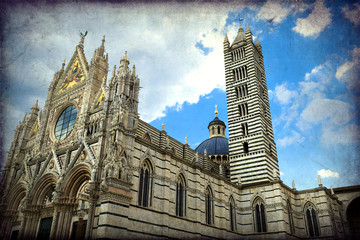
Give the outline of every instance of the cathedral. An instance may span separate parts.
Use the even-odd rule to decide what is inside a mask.
[[[318,188],[301,190],[285,185],[280,179],[276,147],[274,139],[262,48],[258,39],[255,44],[249,25],[245,30],[240,26],[236,37],[231,45],[226,35],[223,43],[228,123],[222,122],[216,109],[214,118],[208,125],[209,136],[194,150],[189,147],[187,140],[183,143],[168,135],[164,123],[160,131],[140,119],[138,114],[140,79],[126,54],[121,58],[119,67],[114,67],[109,77],[108,55],[105,51],[105,36],[88,63],[84,53],[84,37],[83,33],[70,61],[53,76],[43,110],[35,103],[17,126],[2,176],[0,188],[0,239],[164,239],[173,238],[192,239],[360,239],[360,185],[330,189],[323,186],[320,177]],[[224,135],[227,126],[229,131],[229,139]]]

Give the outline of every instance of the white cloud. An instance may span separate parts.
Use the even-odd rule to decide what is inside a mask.
[[[329,169],[322,169],[317,172],[317,173],[320,177],[324,178],[328,178],[332,177],[339,178],[340,176],[338,172],[334,172]]]
[[[329,99],[316,99],[311,102],[308,105],[301,114],[302,119],[308,122],[316,124],[322,123],[323,124],[325,120],[329,123],[331,127],[346,124],[351,120],[352,120],[354,116],[351,110],[351,105],[345,102],[339,100]]]
[[[305,18],[298,18],[296,24],[296,25],[293,29],[294,31],[299,33],[300,34],[305,37],[310,37],[317,38],[320,33],[331,23],[331,16],[330,9],[326,8],[326,7],[323,0],[318,0],[314,3],[313,7],[314,5],[313,11]]]
[[[280,171],[280,176],[284,176],[286,174],[284,172]]]
[[[339,66],[336,72],[336,75],[335,75],[338,80],[339,80],[343,77],[346,72],[347,72],[355,65],[354,62],[347,62],[343,63],[340,67]]]
[[[305,76],[305,80],[308,81],[314,76],[316,76],[319,72],[320,70],[324,69],[324,66],[323,65],[319,65],[315,67],[315,69],[314,67],[310,73],[306,73]]]
[[[353,9],[351,9],[350,10],[349,5],[347,5],[341,9],[345,17],[346,18],[350,20],[354,25],[359,25],[360,21],[360,4],[358,3],[354,3],[353,5]]]
[[[347,61],[338,67],[335,76],[339,81],[346,83],[348,88],[355,89],[357,89],[360,84],[358,79],[360,67],[360,49],[359,47],[355,47],[352,52],[352,61]]]
[[[287,88],[287,84],[285,83],[280,85],[279,85],[275,87],[274,95],[276,99],[281,103],[279,104],[289,104],[291,100],[292,99],[296,97],[297,95],[296,91],[292,91]]]
[[[277,24],[281,23],[289,14],[291,12],[291,8],[288,6],[282,6],[279,1],[272,1],[268,0],[260,9],[260,10],[257,15],[258,18],[262,20],[273,22]]]
[[[305,139],[306,138],[302,136],[297,132],[293,130],[291,136],[285,136],[284,138],[280,139],[277,140],[277,144],[280,146],[284,147],[295,143],[302,143]]]

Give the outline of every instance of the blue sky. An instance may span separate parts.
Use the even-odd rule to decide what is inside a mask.
[[[255,39],[259,38],[263,51],[273,125],[282,180],[290,186],[293,179],[298,189],[317,187],[317,175],[321,175],[324,186],[335,187],[359,184],[360,166],[359,162],[360,132],[359,118],[360,20],[360,3],[347,1],[235,1],[224,4],[217,2],[202,4],[194,2],[186,4],[167,3],[145,4],[118,4],[102,3],[42,5],[27,4],[6,6],[4,12],[2,63],[1,100],[3,112],[3,157],[8,151],[15,127],[38,98],[41,109],[47,96],[47,89],[55,72],[59,70],[64,59],[70,59],[79,40],[79,31],[88,33],[85,42],[85,53],[89,62],[94,51],[101,43],[102,35],[106,35],[105,49],[109,54],[110,70],[115,64],[119,67],[119,61],[126,51],[141,81],[140,104],[139,110],[141,118],[159,129],[163,122],[169,135],[183,142],[187,135],[190,146],[194,148],[208,137],[207,125],[214,117],[214,106],[218,105],[220,119],[227,122],[223,53],[222,44],[226,32],[231,43],[235,37],[242,17],[244,29],[248,23]]]

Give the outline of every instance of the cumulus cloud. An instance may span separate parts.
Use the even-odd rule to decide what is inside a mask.
[[[288,6],[284,6],[278,1],[272,1],[268,0],[260,9],[260,10],[257,15],[259,19],[271,22],[273,22],[276,24],[282,23],[281,22],[290,14],[291,10],[292,9]]]
[[[310,37],[317,38],[322,31],[331,23],[331,16],[330,9],[326,8],[326,7],[323,0],[318,0],[314,3],[313,7],[313,11],[305,18],[298,18],[296,22],[296,26],[292,28],[294,31],[300,34],[305,37]]]
[[[284,138],[280,139],[277,140],[277,144],[280,146],[284,147],[295,143],[302,143],[305,139],[306,138],[302,136],[297,132],[293,130],[291,136],[285,136]]]
[[[131,63],[136,65],[136,70],[141,82],[140,102],[139,111],[143,120],[150,121],[165,115],[167,108],[172,107],[180,110],[183,103],[196,103],[200,97],[209,93],[215,88],[225,89],[222,46],[224,32],[228,32],[229,39],[234,39],[238,26],[232,25],[225,28],[226,18],[230,7],[226,5],[200,5],[196,7],[185,4],[173,5],[158,4],[144,5],[130,5],[124,6],[112,4],[105,4],[100,8],[93,4],[71,5],[64,4],[56,6],[56,13],[48,7],[35,8],[30,5],[11,9],[11,14],[5,27],[9,33],[4,44],[4,50],[8,54],[6,59],[7,66],[4,71],[12,80],[12,85],[20,84],[26,92],[26,86],[42,86],[43,93],[37,93],[46,97],[48,87],[55,71],[59,71],[63,58],[70,59],[79,40],[78,31],[88,30],[88,34],[85,40],[85,53],[89,63],[95,49],[101,44],[102,35],[106,35],[105,49],[109,54],[109,60],[110,70],[115,64],[119,67],[119,61],[126,50]],[[203,48],[211,49],[206,56],[203,50],[195,45],[200,42]],[[17,68],[22,65],[22,72]]]
[[[341,9],[345,17],[346,18],[350,20],[354,25],[359,25],[360,21],[359,15],[360,17],[360,5],[359,3],[355,3],[352,5],[352,9],[350,9],[349,5],[347,5]]]
[[[287,88],[287,84],[285,83],[280,85],[279,85],[275,87],[274,95],[276,99],[277,100],[281,103],[279,104],[289,104],[291,100],[292,99],[297,96],[297,95],[296,91],[292,91]]]
[[[330,169],[322,169],[317,172],[317,173],[320,177],[324,178],[328,178],[332,177],[335,178],[339,178],[340,176],[338,172],[331,171]]]

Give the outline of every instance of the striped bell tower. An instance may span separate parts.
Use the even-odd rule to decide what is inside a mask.
[[[272,123],[269,104],[268,93],[263,60],[262,49],[258,39],[254,45],[252,35],[248,24],[245,34],[241,24],[237,35],[231,46],[226,34],[224,41],[224,50],[225,72],[227,102],[229,138],[230,174],[232,182],[242,184],[255,183],[279,179],[279,172],[276,148],[273,135]]]

